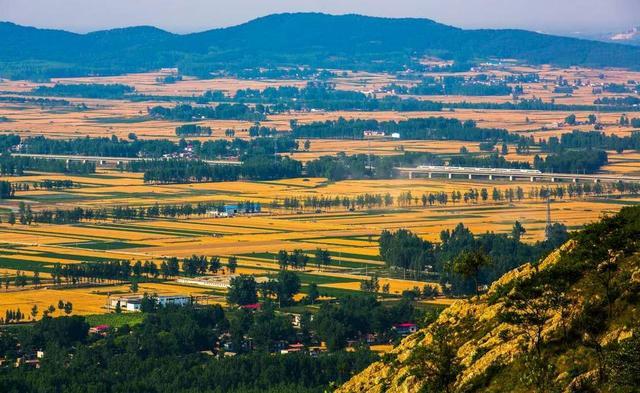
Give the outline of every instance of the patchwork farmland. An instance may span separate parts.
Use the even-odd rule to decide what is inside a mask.
[[[108,297],[130,292],[125,282],[95,283],[81,287],[54,285],[54,266],[118,260],[155,264],[158,268],[169,258],[183,259],[196,255],[221,257],[222,267],[216,275],[229,275],[228,259],[237,258],[235,273],[273,278],[279,271],[278,252],[302,251],[311,261],[298,271],[304,294],[313,283],[328,297],[359,292],[371,277],[377,277],[380,293],[385,286],[386,296],[399,297],[405,291],[432,285],[441,289],[437,276],[407,277],[406,271],[390,268],[380,255],[379,237],[382,231],[407,230],[436,245],[445,229],[451,231],[462,222],[474,234],[510,234],[516,221],[526,228],[521,240],[529,245],[545,240],[548,217],[572,230],[639,201],[636,194],[610,187],[595,193],[555,196],[549,205],[540,192],[557,189],[558,184],[478,179],[335,179],[307,176],[270,180],[246,180],[161,184],[145,181],[143,174],[100,165],[95,173],[79,174],[30,171],[19,175],[1,176],[0,180],[25,186],[14,198],[0,201],[0,275],[5,283],[24,275],[29,283],[37,273],[42,283],[18,288],[8,283],[0,293],[0,316],[8,310],[30,310],[34,304],[43,309],[59,300],[75,303],[74,314],[106,314]],[[129,138],[133,131],[139,140],[181,140],[174,134],[177,121],[148,116],[148,109],[175,100],[215,90],[230,97],[245,89],[261,89],[291,86],[303,89],[307,84],[298,80],[249,80],[226,78],[203,80],[187,77],[168,85],[157,81],[167,75],[158,72],[107,77],[53,79],[49,84],[21,81],[0,80],[0,90],[6,99],[0,102],[0,131],[26,139],[39,136],[55,140],[85,137]],[[260,122],[260,126],[275,129],[279,135],[287,135],[295,124],[354,119],[401,121],[439,116],[474,122],[481,127],[502,129],[534,141],[592,128],[586,121],[592,110],[518,110],[457,108],[449,111],[392,111],[308,110],[273,112]],[[462,140],[350,139],[298,138],[298,148],[277,153],[303,163],[343,154],[382,157],[428,153],[446,159],[464,153],[480,157],[485,153],[477,143]],[[554,94],[548,81],[601,80],[614,84],[640,78],[637,72],[611,70],[513,66],[481,72],[496,78],[533,73],[540,79],[522,84],[521,100],[540,99],[562,105],[590,106],[600,96],[586,82],[567,95]],[[9,223],[8,217],[26,204],[36,214],[45,211],[136,209],[181,205],[235,205],[249,201],[261,205],[261,213],[219,217],[210,212],[129,219],[108,216],[71,223]],[[58,84],[120,84],[133,87],[140,100],[64,97],[68,104],[59,107],[15,102],[14,98],[27,97],[39,86],[54,87]],[[337,91],[376,91],[381,97],[392,94],[385,86],[415,84],[390,74],[361,72],[336,75],[332,80]],[[190,141],[254,139],[249,130],[256,124],[245,120],[198,119],[199,126],[211,128],[213,136],[191,136]],[[157,292],[195,296],[206,295],[217,302],[225,303],[225,290],[181,285],[173,278],[143,279],[137,292]],[[608,163],[600,169],[605,173],[632,176],[640,175],[640,155],[634,150],[608,150]],[[634,127],[618,123],[621,116],[640,117],[640,112],[625,111],[598,112],[598,123],[606,135],[630,136]],[[549,154],[536,146],[523,152],[516,142],[505,142],[505,160],[533,165],[535,156],[544,158]],[[508,96],[415,96],[444,103],[509,103]],[[318,267],[312,261],[317,249],[328,250],[332,264]],[[33,187],[43,182],[69,181],[74,186],[57,190]],[[316,207],[311,200],[352,199],[353,203]],[[426,203],[426,195],[457,195],[465,198]],[[422,302],[433,305],[451,302],[451,297],[442,296]],[[378,203],[356,205],[355,201],[367,195],[379,199]],[[474,79],[481,71],[470,71],[456,76]],[[577,125],[565,124],[565,118],[575,112]],[[485,199],[477,197],[483,188],[490,195]],[[447,74],[432,73],[424,77],[440,77]],[[379,202],[388,196],[390,203]]]

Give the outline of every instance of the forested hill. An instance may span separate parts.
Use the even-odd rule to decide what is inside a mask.
[[[603,219],[574,234],[569,242],[542,261],[524,265],[508,273],[493,283],[487,293],[466,301],[458,301],[442,312],[435,322],[407,338],[381,361],[373,364],[338,390],[339,393],[488,392],[637,392],[640,382],[640,206],[623,208],[618,214]]]
[[[269,15],[237,26],[184,35],[173,34],[153,27],[135,27],[82,34],[26,27],[4,22],[0,26],[0,74],[8,77],[61,76],[94,73],[104,74],[148,70],[161,67],[179,67],[186,73],[205,75],[210,71],[235,67],[291,65],[317,67],[340,67],[366,69],[395,70],[413,66],[416,56],[431,55],[462,61],[480,58],[513,58],[532,63],[550,63],[561,65],[607,66],[639,68],[640,48],[622,45],[546,35],[520,30],[465,30],[437,23],[427,19],[396,19],[349,15],[336,16],[315,13]]]

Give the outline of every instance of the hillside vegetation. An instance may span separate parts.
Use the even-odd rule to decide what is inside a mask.
[[[447,309],[428,327],[408,337],[392,352],[341,387],[341,392],[635,392],[640,385],[640,314],[637,306],[640,293],[640,207],[625,207],[617,215],[605,218],[575,234],[571,240],[539,263],[525,265],[508,273],[494,283],[486,294],[468,301],[459,301]]]
[[[0,23],[0,75],[16,78],[38,78],[145,71],[162,67],[179,67],[188,75],[209,76],[212,71],[257,67],[298,66],[386,71],[420,68],[418,57],[429,55],[464,62],[480,58],[510,58],[536,64],[578,65],[600,67],[608,66],[638,68],[639,47],[547,35],[521,30],[465,30],[437,23],[431,20],[409,18],[397,19],[350,15],[338,16],[314,13],[269,15],[237,26],[183,35],[174,34],[152,27],[134,27],[82,34],[20,26],[10,23]]]

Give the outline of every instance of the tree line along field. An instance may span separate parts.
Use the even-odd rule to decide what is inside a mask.
[[[145,184],[142,174],[101,168],[94,174],[82,175],[29,172],[25,175],[0,177],[14,184],[30,184],[43,181],[70,180],[74,187],[62,189],[33,189],[17,192],[17,199],[0,200],[0,276],[13,278],[23,274],[31,277],[37,272],[46,283],[36,288],[29,283],[24,290],[0,287],[0,314],[18,308],[26,313],[35,303],[41,310],[61,300],[74,303],[74,314],[101,314],[110,295],[129,292],[128,285],[116,284],[67,289],[51,287],[50,280],[56,262],[64,265],[115,260],[151,262],[159,266],[167,257],[220,256],[224,265],[230,257],[238,257],[237,273],[266,277],[278,273],[277,252],[301,250],[311,258],[315,249],[327,249],[331,255],[332,265],[317,267],[311,261],[300,273],[303,293],[313,282],[327,296],[359,292],[363,282],[378,274],[381,287],[387,285],[390,296],[400,296],[404,290],[423,287],[426,282],[407,279],[387,268],[379,255],[378,237],[383,230],[407,229],[431,242],[439,242],[441,230],[451,230],[462,221],[475,235],[490,232],[509,234],[517,220],[527,229],[521,239],[529,244],[545,239],[547,205],[544,198],[533,196],[534,190],[558,185],[524,182],[431,179],[351,180],[334,181],[314,177],[261,181],[238,181],[180,184]],[[193,119],[187,122],[149,116],[149,108],[156,106],[172,107],[181,103],[215,90],[231,96],[244,89],[292,86],[303,89],[307,82],[300,80],[218,78],[202,80],[186,76],[173,83],[158,82],[167,74],[149,73],[118,76],[55,79],[48,83],[0,80],[0,132],[60,139],[89,136],[129,138],[131,133],[141,140],[156,139],[179,140],[175,128],[188,122],[211,128],[213,135],[187,137],[198,141],[239,138],[250,140],[249,130],[256,122],[245,120]],[[640,111],[481,109],[445,109],[440,111],[291,110],[268,114],[259,124],[286,133],[294,120],[300,124],[341,119],[405,120],[435,116],[475,121],[479,127],[498,128],[537,140],[561,135],[575,130],[590,130],[594,127],[586,123],[588,116],[595,112],[604,133],[628,137],[635,128],[618,123],[623,114],[629,118],[640,117]],[[537,99],[562,105],[592,106],[597,97],[624,98],[631,93],[594,93],[591,86],[579,86],[570,95],[554,92],[554,81],[591,81],[598,84],[621,84],[640,79],[640,73],[627,71],[502,65],[463,73],[429,73],[423,77],[475,77],[486,74],[503,77],[537,72],[541,81],[522,83],[521,99]],[[8,214],[19,211],[21,202],[28,204],[35,214],[53,210],[134,208],[205,203],[241,203],[249,201],[262,204],[262,213],[221,219],[206,215],[125,219],[107,218],[62,224],[6,222]],[[480,153],[479,142],[451,140],[357,140],[311,139],[307,149],[304,138],[298,140],[299,149],[284,154],[302,162],[341,153],[392,156],[411,151],[448,155],[461,152]],[[613,191],[598,195],[555,197],[551,207],[551,218],[572,230],[638,201],[636,195]],[[336,71],[330,81],[338,91],[359,92],[382,98],[393,94],[384,89],[393,84],[410,88],[420,82],[392,74]],[[40,97],[30,93],[40,86],[55,88],[56,84],[121,84],[133,87],[143,99],[107,99],[72,97]],[[172,279],[140,283],[140,291],[212,296],[212,301],[224,303],[224,291],[183,285]],[[304,206],[305,199],[352,198],[388,194],[394,201],[389,204],[347,208],[342,205],[328,207]],[[427,95],[401,94],[402,99],[455,103],[512,103],[511,95],[493,96]],[[609,151],[609,163],[601,169],[614,174],[636,175],[640,173],[640,153]],[[505,159],[532,163],[535,155],[546,156],[535,148],[530,154],[516,153],[516,145],[510,142]],[[488,200],[452,201],[451,193],[464,193],[488,189]],[[430,194],[450,197],[447,203],[424,203],[421,196]],[[506,198],[506,193],[521,188],[524,198]],[[579,125],[562,124],[574,112]],[[302,203],[301,207],[285,207],[292,199]],[[451,299],[439,298],[428,303],[447,303]],[[494,200],[493,189],[502,196]]]
[[[452,229],[461,222],[475,233],[493,232],[509,233],[516,219],[528,230],[523,239],[530,242],[544,238],[546,202],[527,195],[535,188],[554,186],[528,182],[448,181],[438,179],[354,180],[331,182],[321,178],[305,178],[255,182],[231,182],[167,185],[147,185],[138,175],[102,169],[97,175],[73,176],[45,174],[9,178],[13,182],[32,182],[41,179],[70,179],[78,186],[68,189],[51,191],[35,190],[20,192],[20,201],[28,201],[35,211],[50,209],[97,208],[108,206],[128,206],[132,207],[217,201],[235,203],[250,200],[264,204],[263,214],[224,218],[197,216],[135,220],[89,220],[67,225],[34,223],[28,225],[1,223],[0,267],[4,276],[15,276],[19,271],[31,277],[36,270],[46,279],[56,263],[75,264],[85,261],[127,260],[152,262],[159,266],[165,256],[184,258],[193,255],[219,255],[224,262],[231,256],[239,257],[237,273],[259,276],[274,275],[278,270],[277,251],[301,249],[311,257],[317,248],[329,250],[333,260],[331,266],[317,267],[311,262],[301,272],[303,285],[315,283],[329,295],[336,291],[359,291],[361,283],[374,273],[381,274],[381,285],[389,284],[389,294],[399,295],[404,290],[425,286],[424,282],[385,277],[384,263],[380,260],[377,239],[382,230],[408,229],[429,241],[438,241],[442,229]],[[103,312],[108,295],[127,291],[126,285],[58,290],[48,285],[23,292],[10,288],[1,293],[0,311],[19,308],[24,311],[30,308],[35,298],[40,309],[57,298],[77,304],[74,313],[91,314]],[[616,211],[625,203],[635,203],[634,197],[615,194],[613,198],[589,196],[559,199],[551,205],[552,219],[574,228]],[[270,207],[273,201],[307,197],[372,195],[389,192],[394,201],[390,206],[357,208],[350,211],[340,206],[325,209]],[[401,195],[409,191],[417,198],[424,193],[449,193],[484,188],[505,192],[520,186],[525,195],[521,201],[506,201],[450,202],[426,207],[414,200],[400,204]],[[195,295],[207,292],[224,303],[223,292],[182,285],[170,280],[164,284],[141,284],[142,290]],[[18,200],[11,200],[4,208],[17,208]]]

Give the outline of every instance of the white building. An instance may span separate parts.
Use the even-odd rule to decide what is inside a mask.
[[[141,305],[143,297],[142,295],[133,295],[131,296],[124,296],[111,298],[109,305],[111,309],[115,309],[119,303],[121,310],[133,312],[139,312],[141,309]],[[183,306],[191,304],[191,297],[183,295],[161,295],[159,296],[154,296],[159,306],[165,306],[172,305]]]

